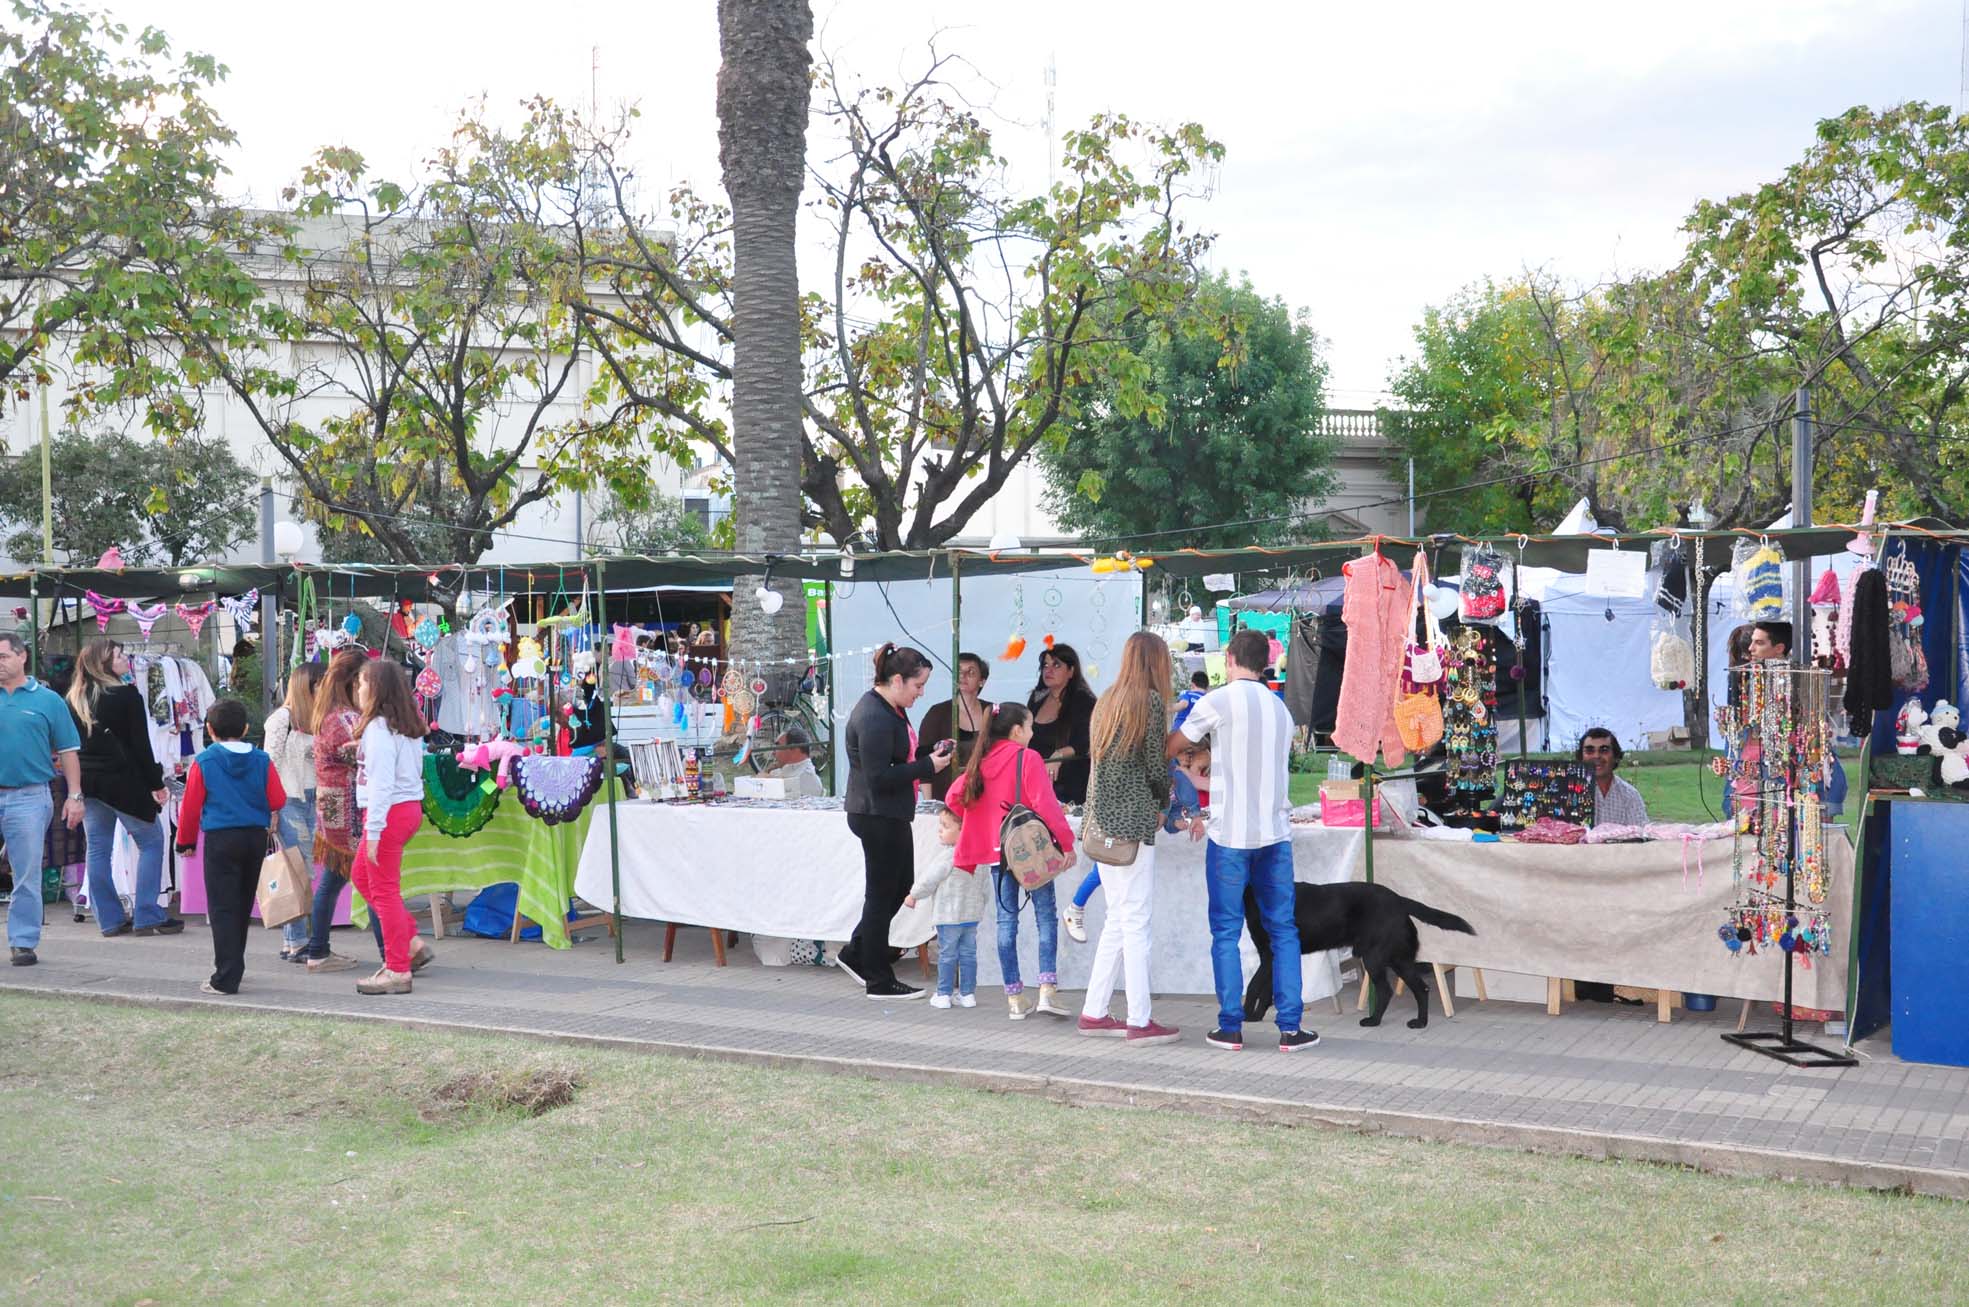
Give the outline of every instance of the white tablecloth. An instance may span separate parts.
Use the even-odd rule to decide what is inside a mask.
[[[783,937],[840,941],[851,935],[863,903],[864,871],[861,847],[838,812],[628,802],[618,807],[623,915]],[[1204,876],[1204,844],[1166,835],[1159,837],[1153,913],[1152,984],[1158,993],[1213,994]],[[1362,831],[1294,826],[1295,875],[1304,882],[1331,883],[1357,877],[1361,859]],[[613,905],[608,822],[592,821],[577,870],[576,891],[582,899],[605,908]],[[1096,893],[1087,910],[1088,944],[1075,944],[1061,930],[1058,962],[1062,987],[1084,989],[1104,916],[1104,894]],[[900,911],[891,926],[891,944],[909,948],[935,936],[928,907]],[[1338,987],[1337,955],[1305,959],[1302,990],[1308,1000],[1329,997]],[[978,955],[981,985],[1000,984],[995,918],[979,926]],[[1038,973],[1035,927],[1029,911],[1021,915],[1020,969],[1029,984]],[[919,815],[913,830],[919,867],[936,854],[937,819]],[[1086,867],[1057,881],[1061,906],[1070,898]],[[1247,936],[1242,945],[1247,976],[1257,961]]]

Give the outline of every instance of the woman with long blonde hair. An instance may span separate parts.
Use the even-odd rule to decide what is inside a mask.
[[[312,867],[317,785],[313,756],[314,689],[324,673],[320,663],[306,662],[295,668],[289,676],[284,701],[264,722],[265,749],[279,774],[287,801],[277,816],[282,843],[299,851]],[[301,963],[307,960],[310,918],[300,917],[283,925],[282,960]]]
[[[169,795],[150,737],[148,714],[142,693],[127,681],[131,667],[120,642],[98,637],[83,645],[66,698],[83,742],[79,757],[87,850],[86,860],[89,901],[104,936],[175,934],[184,927],[160,906],[165,837],[157,819]],[[132,916],[126,916],[111,873],[114,834],[120,824],[139,849]]]
[[[1080,842],[1085,849],[1103,841],[1137,841],[1137,854],[1127,866],[1103,865],[1098,872],[1107,892],[1107,921],[1101,933],[1078,1026],[1081,1034],[1114,1036],[1145,1044],[1173,1042],[1180,1036],[1176,1028],[1156,1024],[1151,1018],[1150,957],[1155,838],[1172,785],[1164,753],[1174,665],[1165,641],[1149,631],[1138,631],[1125,642],[1118,679],[1099,699],[1090,727],[1091,782]],[[1124,1024],[1108,1014],[1118,975],[1125,975],[1128,1016]]]

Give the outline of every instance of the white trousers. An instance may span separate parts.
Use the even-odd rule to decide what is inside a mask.
[[[1105,919],[1090,972],[1084,1011],[1090,1017],[1107,1016],[1118,976],[1125,976],[1128,1025],[1145,1026],[1151,1019],[1150,967],[1152,894],[1155,845],[1141,844],[1134,864],[1124,867],[1100,866],[1102,889],[1105,896]]]

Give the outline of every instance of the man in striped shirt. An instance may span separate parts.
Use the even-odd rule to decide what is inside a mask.
[[[1167,741],[1168,757],[1187,755],[1208,742],[1211,781],[1206,872],[1214,981],[1220,1004],[1219,1026],[1206,1037],[1211,1046],[1233,1050],[1242,1048],[1244,980],[1240,952],[1246,887],[1252,891],[1272,944],[1274,999],[1281,1051],[1296,1051],[1317,1044],[1318,1035],[1300,1028],[1303,1004],[1289,815],[1288,767],[1292,722],[1283,702],[1262,683],[1270,649],[1263,633],[1246,629],[1233,637],[1226,651],[1227,684],[1202,697]]]

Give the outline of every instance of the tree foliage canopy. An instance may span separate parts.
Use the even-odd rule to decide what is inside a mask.
[[[1719,525],[1762,524],[1789,504],[1791,427],[1799,387],[1811,387],[1818,516],[1854,521],[1866,490],[1879,487],[1889,514],[1969,517],[1969,409],[1969,121],[1945,109],[1913,102],[1880,112],[1860,107],[1819,124],[1813,145],[1778,179],[1724,200],[1698,202],[1685,223],[1685,256],[1671,269],[1578,289],[1541,274],[1474,286],[1427,312],[1390,387],[1406,409],[1405,438],[1434,528],[1512,530],[1551,526],[1582,495],[1603,524],[1645,527],[1682,521],[1699,500]],[[1461,490],[1471,482],[1500,478],[1509,484]]]
[[[189,438],[170,443],[115,431],[68,432],[53,441],[50,449],[53,543],[72,565],[91,566],[110,546],[118,546],[126,563],[176,565],[221,558],[234,547],[253,538],[257,528],[253,476],[221,442]],[[9,529],[5,547],[14,558],[39,558],[42,546],[42,473],[39,447],[0,460],[0,519]]]
[[[1147,532],[1156,547],[1238,545],[1302,538],[1317,531],[1313,517],[1291,517],[1333,488],[1330,444],[1318,431],[1325,371],[1316,336],[1306,321],[1278,299],[1266,300],[1249,285],[1219,277],[1204,281],[1189,314],[1211,321],[1166,331],[1139,317],[1112,332],[1136,337],[1128,345],[1146,366],[1145,376],[1123,379],[1100,374],[1077,385],[1067,407],[1073,416],[1041,448],[1050,502],[1063,526],[1094,538],[1124,540]],[[1155,397],[1155,412],[1115,393],[1127,384]],[[1220,338],[1231,342],[1237,364],[1227,364]],[[1236,521],[1241,525],[1206,530],[1207,524]]]

